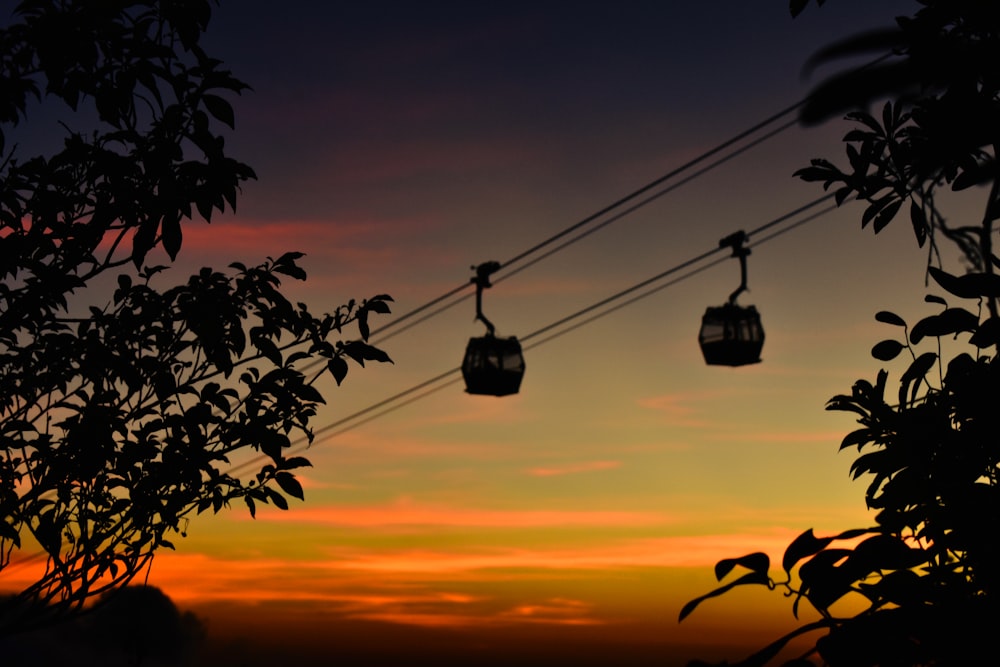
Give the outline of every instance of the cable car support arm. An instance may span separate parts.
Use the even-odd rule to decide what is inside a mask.
[[[476,285],[476,319],[482,321],[487,328],[489,336],[495,336],[495,328],[491,321],[484,316],[482,309],[482,295],[484,289],[492,286],[489,280],[490,275],[496,271],[501,267],[500,263],[496,261],[488,261],[472,267],[477,273],[470,281]]]
[[[740,263],[741,273],[741,282],[739,286],[729,297],[729,304],[735,304],[737,298],[743,291],[747,291],[747,263],[746,258],[752,251],[744,246],[747,241],[747,235],[743,229],[720,240],[719,247],[732,247],[732,256],[739,258]]]

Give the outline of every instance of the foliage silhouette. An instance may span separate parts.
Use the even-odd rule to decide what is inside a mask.
[[[1000,487],[998,481],[1000,417],[994,403],[1000,392],[1000,318],[997,313],[1000,259],[992,248],[993,223],[1000,217],[1000,187],[997,158],[1000,145],[1000,4],[986,0],[923,0],[915,16],[899,18],[896,30],[861,35],[821,51],[812,62],[879,49],[894,55],[867,69],[835,76],[818,86],[802,110],[802,121],[815,122],[843,112],[857,126],[845,135],[847,170],[819,158],[795,175],[834,188],[838,204],[853,199],[866,203],[860,223],[878,233],[906,210],[918,245],[929,248],[928,277],[951,298],[970,302],[969,307],[953,306],[936,294],[925,299],[941,309],[911,325],[894,312],[881,311],[875,319],[897,329],[897,335],[873,346],[872,356],[883,363],[909,357],[895,391],[887,396],[889,373],[882,368],[873,382],[858,379],[850,393],[832,397],[826,409],[855,413],[861,427],[845,436],[840,448],[858,448],[850,474],[870,480],[865,493],[866,505],[875,511],[875,525],[821,538],[806,530],[785,549],[779,577],[771,576],[769,558],[762,552],[720,562],[715,572],[720,582],[736,568],[747,573],[682,607],[681,621],[703,602],[739,585],[762,585],[789,595],[796,618],[803,599],[820,615],[737,664],[761,666],[772,661],[794,638],[813,632],[821,633],[807,653],[784,663],[787,667],[812,664],[811,657],[833,666],[986,664],[997,655],[992,634],[999,618],[1000,552],[994,533],[1000,519]],[[981,219],[954,226],[935,204],[938,190],[964,191],[975,186],[988,189]],[[954,243],[969,266],[964,276],[942,270],[941,238]],[[850,596],[863,603],[862,612],[840,616],[834,605]],[[804,10],[808,0],[791,0],[793,16]],[[876,115],[858,107],[883,102]]]
[[[260,502],[287,509],[287,496],[304,497],[293,471],[310,462],[284,454],[297,433],[312,439],[309,422],[324,399],[314,382],[328,372],[339,385],[348,373],[348,360],[389,362],[387,354],[367,343],[369,314],[390,312],[386,294],[341,306],[333,314],[313,315],[303,303],[293,304],[280,292],[280,279],[306,279],[293,251],[251,267],[235,262],[225,272],[206,268],[176,287],[158,289],[165,267],[146,263],[158,247],[175,260],[183,243],[182,227],[196,214],[209,222],[215,211],[234,210],[240,186],[255,172],[226,153],[223,132],[235,125],[234,111],[226,96],[248,88],[198,45],[212,13],[211,0],[25,0],[14,8],[11,22],[0,30],[0,524],[0,572],[11,566],[15,554],[41,547],[48,561],[36,582],[0,606],[0,634],[28,629],[81,609],[85,602],[122,587],[140,573],[160,547],[171,548],[170,533],[183,533],[190,515],[244,501],[252,515]],[[12,136],[32,141],[34,112],[57,104],[72,120],[46,132],[66,133],[60,149],[23,158]],[[248,450],[262,452],[268,462],[246,481],[227,473],[232,455]],[[334,341],[349,326],[359,328],[359,340]],[[303,365],[318,358],[321,370],[307,375]]]
[[[201,658],[208,635],[208,629],[203,621],[192,612],[179,610],[172,600],[155,586],[128,586],[107,594],[92,612],[77,616],[65,623],[0,638],[0,650],[6,667],[67,664],[100,665],[104,667],[173,666],[204,664]]]

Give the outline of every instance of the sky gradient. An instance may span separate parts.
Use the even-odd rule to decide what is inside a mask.
[[[750,290],[739,301],[759,307],[767,333],[762,364],[741,368],[705,367],[696,342],[704,307],[722,304],[739,282],[739,264],[729,260],[526,352],[527,368],[520,395],[497,399],[466,395],[459,382],[366,423],[331,424],[459,365],[467,338],[482,334],[471,298],[396,336],[373,336],[395,363],[352,371],[342,387],[325,386],[328,403],[314,423],[324,431],[306,453],[315,466],[301,475],[307,498],[287,512],[262,507],[253,521],[243,508],[193,520],[175,553],[158,554],[147,581],[206,620],[216,657],[255,666],[276,655],[296,655],[302,664],[476,664],[672,665],[693,657],[735,659],[795,624],[786,601],[761,589],[708,602],[680,626],[676,619],[683,602],[713,587],[712,566],[721,558],[762,550],[778,559],[790,539],[809,527],[826,534],[868,523],[861,484],[849,481],[850,456],[836,450],[853,423],[848,415],[823,411],[826,400],[879,370],[868,350],[888,332],[872,316],[886,307],[910,318],[922,315],[924,256],[900,222],[876,237],[860,228],[860,207],[847,206],[764,242],[748,257]],[[474,263],[509,259],[795,102],[829,69],[803,79],[802,63],[829,41],[913,11],[914,2],[839,0],[791,20],[786,3],[704,2],[313,3],[226,1],[214,17],[205,47],[254,88],[236,101],[237,124],[226,145],[257,171],[233,214],[187,226],[180,260],[165,276],[177,281],[196,268],[304,250],[308,282],[286,286],[315,312],[350,300],[388,292],[402,314],[468,281]],[[716,247],[723,235],[764,225],[822,195],[821,188],[791,178],[813,156],[840,159],[844,123],[794,127],[492,287],[483,307],[501,335],[525,335]],[[26,569],[3,575],[14,584]]]

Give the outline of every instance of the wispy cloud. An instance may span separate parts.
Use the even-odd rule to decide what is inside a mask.
[[[596,461],[584,462],[559,466],[543,467],[537,467],[531,468],[526,471],[529,475],[540,477],[562,476],[581,473],[601,471],[615,469],[621,467],[621,461],[615,461],[605,460],[603,461]]]
[[[521,623],[572,625],[594,625],[601,622],[590,614],[594,605],[583,601],[563,598],[551,598],[539,603],[518,605],[501,614],[503,618],[511,619]]]
[[[594,605],[580,601],[555,598],[508,607],[499,606],[495,602],[487,600],[485,604],[465,605],[448,605],[451,609],[435,609],[422,602],[415,605],[406,599],[395,605],[384,605],[377,609],[372,609],[351,614],[354,619],[386,622],[427,627],[487,627],[501,625],[537,625],[588,626],[601,625],[607,622],[593,614]]]
[[[777,559],[794,535],[793,531],[777,530],[752,534],[681,536],[611,541],[569,547],[535,548],[457,547],[436,549],[332,547],[322,559],[269,558],[265,559],[220,558],[201,554],[164,553],[156,558],[148,582],[164,589],[173,599],[187,603],[263,604],[270,602],[291,602],[318,605],[326,615],[420,626],[593,625],[610,622],[600,607],[602,598],[575,594],[534,593],[534,586],[511,586],[515,581],[528,582],[602,578],[638,568],[710,568],[720,559],[762,549]]]
[[[574,548],[497,549],[468,552],[424,550],[402,550],[391,552],[364,552],[348,548],[331,549],[329,567],[344,570],[416,575],[455,576],[472,573],[476,579],[483,580],[511,578],[511,571],[524,570],[527,577],[530,570],[610,570],[641,567],[668,568],[711,567],[720,560],[752,551],[762,551],[778,558],[798,532],[790,530],[776,529],[765,533],[727,534],[610,540]]]
[[[251,255],[255,257],[275,256],[287,250],[297,250],[319,255],[346,267],[364,264],[386,266],[399,261],[412,250],[414,238],[433,230],[436,222],[426,219],[393,219],[337,215],[330,218],[314,219],[299,219],[259,220],[227,216],[210,224],[199,221],[189,222],[184,229],[184,250],[189,251],[200,251],[216,253],[223,247],[228,255]],[[432,253],[435,248],[431,247],[426,250]]]
[[[554,526],[648,526],[669,523],[669,517],[658,513],[646,512],[591,510],[570,511],[558,510],[502,510],[460,507],[422,503],[403,497],[391,503],[364,506],[336,505],[320,507],[304,507],[290,513],[261,507],[257,513],[257,521],[273,521],[328,525],[332,526],[373,528],[391,526],[460,527],[495,528],[536,528]]]
[[[714,391],[675,393],[640,399],[637,403],[642,407],[660,413],[670,425],[692,427],[706,427],[709,423],[702,415],[701,405],[716,401],[730,392],[724,390]]]
[[[419,298],[437,293],[444,287],[453,287],[451,280],[434,272],[435,267],[461,266],[461,262],[442,244],[432,240],[441,222],[431,217],[381,216],[366,213],[334,212],[328,217],[251,218],[235,214],[217,215],[209,225],[199,218],[184,221],[182,247],[177,266],[182,271],[208,264],[220,270],[234,260],[253,266],[288,251],[304,252],[306,256],[299,262],[309,273],[309,289],[326,288],[338,289],[345,285],[397,285],[394,296]],[[158,262],[167,263],[167,257],[162,248],[156,248],[151,257]],[[299,285],[298,281],[288,278],[282,281],[289,285]],[[131,248],[131,239],[122,242],[123,249]],[[420,281],[412,280],[414,274],[422,276]]]
[[[528,592],[513,602],[507,594],[499,595],[494,592],[470,593],[459,589],[470,585],[467,577],[454,577],[455,582],[425,581],[408,574],[382,572],[374,578],[369,571],[361,576],[327,562],[268,560],[220,560],[201,555],[168,554],[158,558],[149,582],[168,591],[172,598],[186,604],[223,603],[245,605],[293,602],[299,607],[321,609],[327,616],[427,627],[484,627],[502,625],[597,625],[603,622],[590,602],[560,597],[537,597]]]

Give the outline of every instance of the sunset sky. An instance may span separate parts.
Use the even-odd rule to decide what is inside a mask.
[[[877,237],[860,228],[860,206],[849,205],[771,239],[752,235],[747,303],[758,306],[767,335],[761,364],[739,368],[707,367],[696,342],[705,306],[722,304],[739,282],[739,264],[733,258],[556,338],[534,337],[520,394],[502,398],[467,396],[460,381],[369,421],[343,419],[458,366],[468,337],[482,335],[471,297],[413,328],[372,337],[395,363],[353,370],[340,389],[329,382],[303,481],[307,497],[286,512],[267,507],[252,520],[244,508],[192,520],[175,553],[157,555],[148,581],[205,620],[219,653],[249,667],[288,650],[304,664],[436,664],[675,665],[693,657],[735,659],[795,625],[786,600],[760,589],[709,601],[681,625],[676,619],[683,602],[712,588],[715,561],[761,549],[779,559],[785,545],[806,528],[825,534],[868,524],[862,484],[849,481],[850,454],[836,451],[853,420],[824,410],[826,400],[879,370],[869,348],[892,332],[872,318],[881,308],[921,317],[925,258],[902,218]],[[822,44],[914,11],[914,1],[834,0],[792,21],[786,2],[330,2],[229,0],[217,11],[205,46],[254,89],[235,101],[238,123],[226,145],[260,177],[246,186],[236,214],[186,228],[181,259],[165,276],[180,282],[191,270],[304,250],[308,282],[286,287],[315,312],[383,292],[394,296],[394,313],[403,314],[469,281],[474,263],[512,258],[797,101],[831,69],[803,78],[802,65]],[[824,194],[819,186],[791,178],[813,156],[842,161],[843,122],[792,128],[497,284],[484,295],[484,309],[501,335],[525,336],[716,247],[721,237],[771,222]]]

